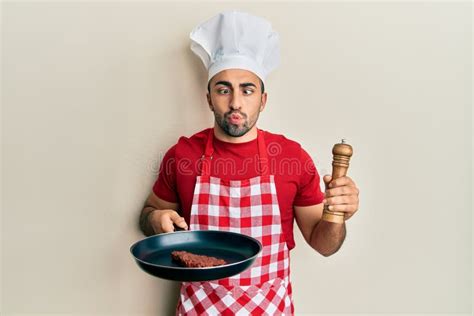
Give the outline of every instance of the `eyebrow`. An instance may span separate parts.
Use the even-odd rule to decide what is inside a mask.
[[[223,85],[228,87],[231,88],[232,88],[232,84],[230,82],[226,81],[219,81],[215,83],[215,86],[219,85]],[[252,86],[256,88],[257,88],[255,84],[250,82],[245,82],[247,83],[242,83],[238,85],[241,87],[245,87]]]

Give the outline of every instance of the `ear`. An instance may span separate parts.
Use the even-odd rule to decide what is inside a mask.
[[[265,92],[262,94],[261,101],[260,111],[261,113],[264,109],[266,105],[267,99],[267,92]]]
[[[209,93],[206,94],[208,104],[211,111],[214,112],[214,107],[213,107],[211,98]]]

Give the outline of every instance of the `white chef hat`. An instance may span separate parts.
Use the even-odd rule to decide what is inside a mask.
[[[280,61],[279,40],[278,33],[273,30],[270,22],[260,17],[254,16],[244,12],[233,11],[224,11],[195,27],[190,34],[191,44],[191,50],[200,57],[208,71],[208,81],[216,74],[221,71],[235,68],[248,70],[254,73],[264,82],[268,74],[278,66]]]

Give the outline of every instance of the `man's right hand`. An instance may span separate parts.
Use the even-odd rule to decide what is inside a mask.
[[[188,230],[188,226],[184,218],[179,215],[175,210],[170,209],[156,210],[151,211],[152,213],[148,215],[148,220],[155,233],[156,234],[167,233],[176,231],[174,225],[185,230]]]

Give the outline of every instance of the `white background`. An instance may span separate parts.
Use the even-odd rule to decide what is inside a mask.
[[[472,149],[472,51],[471,6],[469,2],[300,2],[296,3],[246,2],[173,3],[117,1],[59,2],[11,2],[2,2],[2,294],[1,315],[52,313],[95,315],[171,315],[176,302],[177,284],[147,276],[136,266],[129,252],[129,245],[143,237],[138,227],[139,212],[156,178],[157,167],[164,153],[182,135],[188,136],[213,124],[213,117],[205,102],[206,74],[198,58],[190,52],[188,34],[194,26],[224,9],[240,9],[269,19],[281,36],[282,64],[267,80],[268,102],[258,124],[260,128],[282,134],[301,143],[312,156],[321,175],[331,172],[332,146],[345,137],[355,150],[349,173],[360,189],[360,211],[347,222],[348,235],[341,251],[326,259],[309,248],[295,229],[297,245],[291,256],[295,306],[297,314],[352,313],[470,314],[472,307]]]

